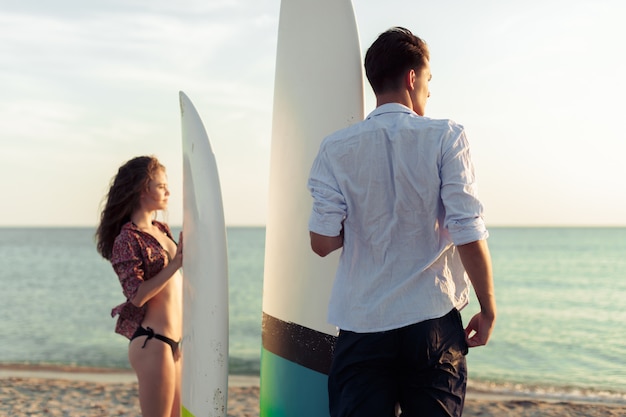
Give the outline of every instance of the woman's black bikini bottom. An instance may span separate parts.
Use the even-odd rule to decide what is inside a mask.
[[[143,328],[141,325],[132,336],[131,341],[138,337],[143,336],[148,336],[143,344],[142,348],[144,348],[148,340],[154,338],[162,341],[170,346],[172,351],[172,354],[175,355],[179,348],[180,342],[175,341],[172,339],[167,337],[160,334],[156,334],[151,327]]]

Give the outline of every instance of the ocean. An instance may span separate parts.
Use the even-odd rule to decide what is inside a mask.
[[[488,346],[471,349],[468,358],[470,385],[479,389],[574,398],[626,400],[626,228],[514,228],[492,227],[489,240],[493,263],[499,314],[495,331]],[[96,254],[92,228],[0,228],[0,319],[2,334],[0,345],[0,364],[51,364],[128,369],[127,339],[112,332],[116,321],[110,317],[110,309],[123,301],[119,283],[110,265]],[[259,374],[265,228],[229,227],[227,231],[229,256],[230,302],[230,374]],[[479,309],[474,297],[469,306],[462,312],[465,322]]]

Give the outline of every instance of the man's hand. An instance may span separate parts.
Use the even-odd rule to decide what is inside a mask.
[[[495,317],[489,317],[483,313],[479,313],[473,316],[465,330],[467,343],[470,348],[473,347],[483,346],[487,344],[489,340],[495,325]]]

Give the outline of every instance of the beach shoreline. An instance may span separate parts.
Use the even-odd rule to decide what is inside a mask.
[[[52,365],[0,364],[0,414],[15,416],[107,416],[112,415],[135,416],[140,414],[136,391],[137,387],[135,375],[131,370],[123,369],[93,368]],[[481,416],[485,417],[506,415],[512,417],[545,416],[549,417],[568,416],[616,417],[626,415],[626,403],[622,399],[610,397],[570,398],[548,394],[544,395],[498,390],[475,389],[470,382],[467,393],[464,417]],[[228,417],[257,417],[259,413],[259,388],[260,380],[257,375],[229,375]]]

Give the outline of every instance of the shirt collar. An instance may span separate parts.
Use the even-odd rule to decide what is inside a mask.
[[[124,230],[137,230],[138,232],[139,228],[131,221],[128,222],[124,224],[123,224],[121,229]]]
[[[409,108],[399,103],[387,103],[380,106],[375,109],[368,115],[367,119],[384,114],[391,113],[400,113],[411,114],[417,116],[415,112]]]
[[[134,222],[130,221],[124,224],[123,224],[121,229],[124,230],[131,230],[140,232],[144,233]],[[157,223],[153,221],[153,225]]]

